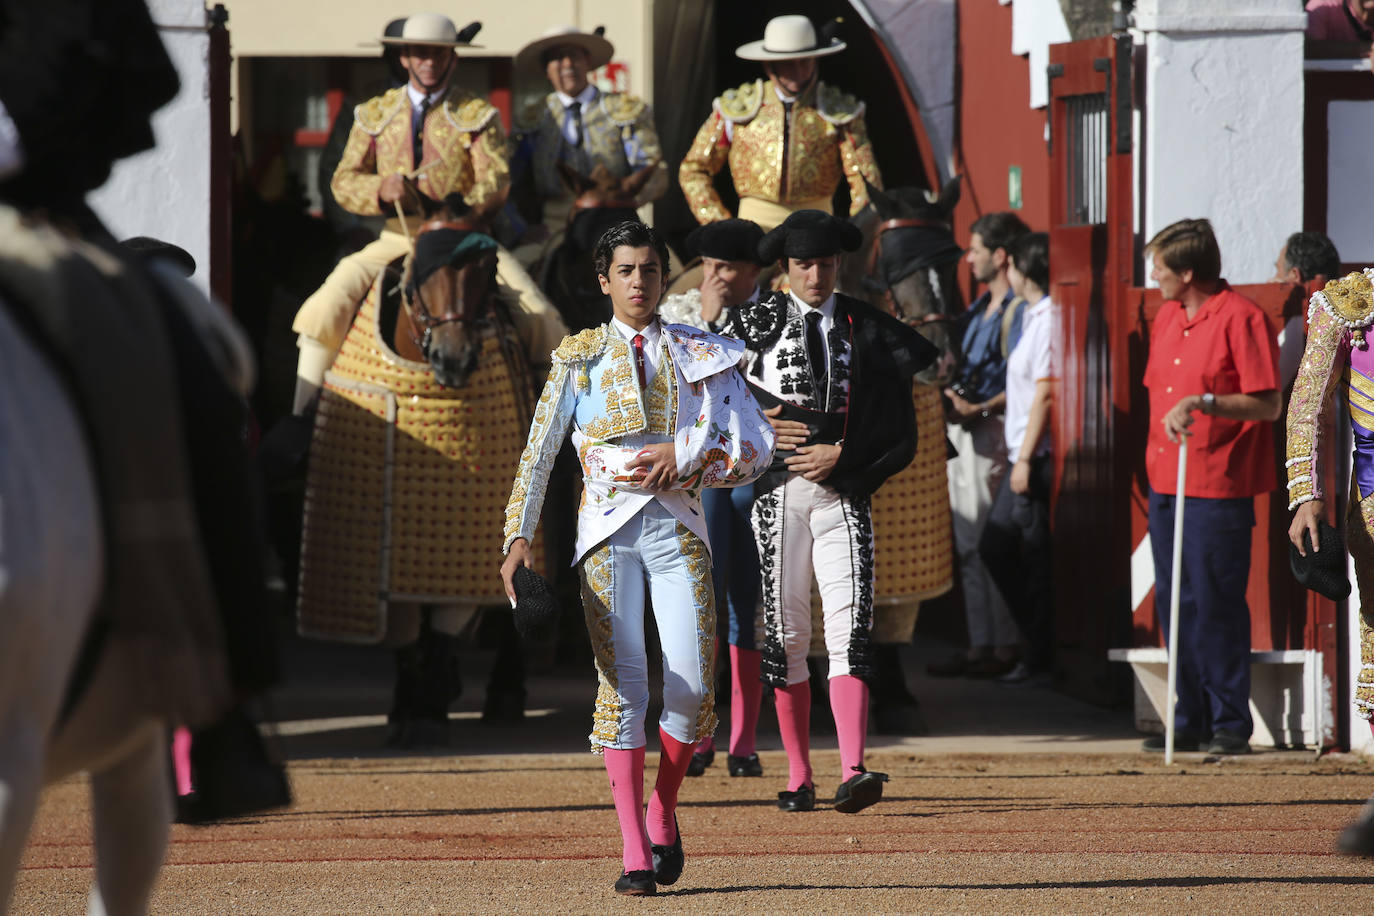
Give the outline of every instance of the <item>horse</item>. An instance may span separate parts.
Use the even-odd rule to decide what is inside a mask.
[[[88,903],[90,914],[143,914],[165,852],[171,815],[166,738],[174,707],[187,710],[191,724],[207,723],[224,709],[229,695],[219,647],[210,642],[210,653],[177,658],[212,671],[204,677],[153,654],[163,650],[159,623],[177,631],[214,612],[197,601],[210,595],[203,560],[170,545],[159,518],[142,520],[162,566],[132,563],[127,548],[128,486],[111,485],[112,453],[142,453],[144,465],[183,474],[177,436],[115,445],[107,431],[125,427],[136,438],[149,428],[181,429],[183,412],[176,398],[153,396],[125,411],[111,409],[150,378],[175,391],[166,340],[155,326],[168,327],[146,276],[104,247],[73,241],[0,206],[0,446],[0,696],[0,912],[6,911],[41,786],[83,771],[90,774],[96,857],[95,882]],[[110,348],[119,355],[91,369],[72,364],[79,354]],[[119,595],[141,597],[154,617],[119,610]],[[107,399],[91,395],[91,377],[117,392]],[[189,674],[173,691],[166,678],[175,668]],[[182,506],[161,505],[158,513],[183,519]],[[228,344],[241,359],[248,345],[239,337]],[[208,353],[228,339],[218,335],[206,339]],[[197,570],[173,570],[186,557]],[[74,332],[71,344],[56,327]],[[182,608],[180,597],[198,599]]]
[[[866,238],[859,251],[843,259],[838,284],[913,327],[940,349],[940,359],[916,375],[913,389],[918,425],[918,450],[912,463],[885,483],[871,498],[875,541],[880,545],[914,544],[915,554],[889,545],[875,552],[875,624],[873,636],[877,677],[872,696],[873,727],[881,734],[924,734],[915,698],[909,692],[897,650],[911,641],[921,602],[941,595],[952,587],[954,574],[942,390],[953,377],[960,358],[958,320],[964,309],[956,278],[961,252],[954,239],[949,220],[961,193],[958,176],[934,193],[919,188],[868,189],[873,206],[856,219]]]
[[[298,631],[309,637],[398,648],[396,686],[386,742],[395,747],[445,746],[448,742],[448,709],[461,690],[456,655],[458,639],[482,606],[507,603],[491,557],[503,529],[505,503],[534,410],[533,374],[508,309],[496,293],[497,244],[470,220],[445,214],[421,226],[411,254],[375,281],[325,378],[313,433],[307,474],[297,610]],[[523,668],[510,626],[486,702],[497,719],[523,715]]]
[[[603,324],[612,317],[609,302],[598,285],[592,259],[595,245],[603,233],[620,222],[637,218],[636,196],[655,173],[659,163],[652,163],[619,180],[600,164],[588,175],[582,175],[561,161],[558,168],[563,182],[573,194],[573,202],[561,240],[537,269],[540,286],[559,310],[571,333]]]

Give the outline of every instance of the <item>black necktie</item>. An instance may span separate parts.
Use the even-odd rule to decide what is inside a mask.
[[[419,108],[417,116],[412,119],[412,145],[413,167],[418,168],[422,162],[424,125],[427,113],[430,109],[432,103],[429,96],[425,96]]]
[[[817,405],[822,409],[826,408],[828,400],[827,350],[820,324],[822,316],[819,311],[813,310],[806,314],[806,336],[808,356],[812,375],[814,395]]]

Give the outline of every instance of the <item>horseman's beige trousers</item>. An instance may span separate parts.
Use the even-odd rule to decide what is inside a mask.
[[[979,555],[978,546],[995,493],[1007,469],[1003,422],[999,415],[978,420],[969,428],[953,423],[947,424],[947,435],[959,454],[947,464],[955,543],[964,598],[970,646],[975,648],[1013,646],[1019,642],[1019,632],[1001,595]]]
[[[341,260],[319,289],[301,305],[291,327],[298,336],[299,356],[296,405],[298,413],[322,384],[323,376],[342,343],[359,305],[386,266],[410,251],[410,243],[402,232],[386,229],[376,241]],[[503,247],[498,250],[497,276],[498,291],[505,299],[532,366],[541,370],[547,369],[553,350],[568,331],[557,311],[512,254]]]

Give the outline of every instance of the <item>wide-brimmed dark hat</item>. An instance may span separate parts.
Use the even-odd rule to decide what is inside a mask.
[[[1314,551],[1311,546],[1309,535],[1304,531],[1304,538],[1308,539],[1307,557],[1302,556],[1296,546],[1290,545],[1290,567],[1297,581],[1305,587],[1333,600],[1343,600],[1351,594],[1351,585],[1348,578],[1346,553],[1339,531],[1324,521],[1318,521],[1318,545]]]
[[[755,222],[743,219],[731,218],[710,223],[696,228],[687,236],[686,243],[690,257],[708,257],[724,261],[742,261],[763,264],[759,257],[759,244],[764,234],[762,228]]]
[[[858,250],[863,240],[862,232],[850,220],[817,210],[799,210],[790,214],[784,222],[763,236],[759,244],[759,257],[762,263],[771,264],[784,257],[802,259],[822,257]]]

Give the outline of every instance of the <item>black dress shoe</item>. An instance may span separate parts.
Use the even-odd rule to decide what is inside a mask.
[[[1251,748],[1247,738],[1225,729],[1218,729],[1214,734],[1207,748],[1207,754],[1212,755],[1242,755],[1251,753]]]
[[[834,809],[842,813],[855,813],[881,800],[883,790],[882,785],[890,778],[884,773],[864,771],[861,766],[858,773],[840,785],[835,796]]]
[[[680,876],[685,862],[680,829],[674,816],[674,827],[677,835],[673,843],[669,845],[651,844],[653,876],[658,885],[668,886],[674,884]]]
[[[714,750],[709,750],[705,752],[694,752],[687,768],[686,775],[692,777],[698,777],[703,775],[705,770],[713,763],[714,757]]]
[[[654,877],[654,872],[647,870],[637,870],[622,873],[613,887],[616,893],[629,896],[652,896],[656,894],[656,887]]]
[[[804,785],[794,791],[784,791],[778,793],[778,806],[780,810],[792,812],[813,811],[815,806],[815,792],[814,785]]]
[[[757,753],[745,756],[727,755],[727,764],[730,777],[760,777],[764,774]]]

